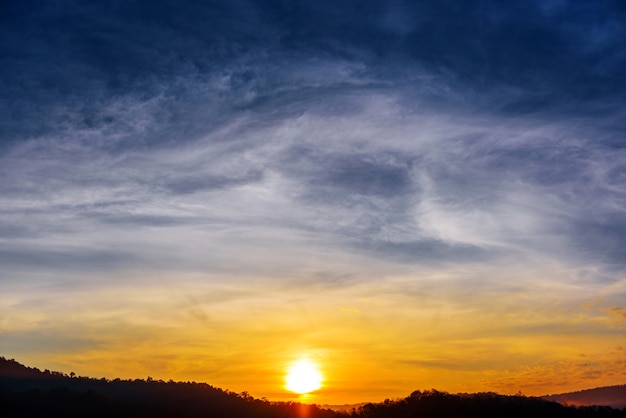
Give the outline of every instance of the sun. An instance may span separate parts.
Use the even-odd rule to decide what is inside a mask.
[[[291,364],[286,375],[286,388],[291,391],[300,394],[306,394],[321,388],[322,376],[317,367],[314,363],[307,359],[302,359]]]

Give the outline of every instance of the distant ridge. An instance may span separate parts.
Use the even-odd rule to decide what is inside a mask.
[[[619,409],[626,408],[626,385],[618,385],[616,386],[602,387],[591,389],[554,395],[542,396],[543,399],[560,403],[564,405],[573,406],[591,406],[593,405],[608,406]]]

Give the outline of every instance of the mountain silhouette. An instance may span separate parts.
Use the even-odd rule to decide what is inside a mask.
[[[73,418],[84,417],[107,418],[111,417],[132,418],[197,418],[247,417],[256,418],[452,418],[460,417],[477,418],[503,417],[598,418],[626,418],[626,409],[620,410],[605,406],[583,407],[567,406],[545,399],[520,396],[508,396],[491,393],[467,394],[451,394],[434,390],[421,392],[416,391],[406,398],[365,404],[345,413],[294,402],[273,402],[263,399],[256,399],[245,392],[240,394],[214,387],[205,383],[164,381],[149,378],[145,380],[96,379],[27,367],[15,361],[0,357],[0,417],[9,418],[56,417]]]
[[[603,387],[579,391],[560,394],[544,396],[543,399],[558,402],[565,405],[580,406],[603,405],[615,408],[626,408],[626,385],[618,385],[616,386]]]

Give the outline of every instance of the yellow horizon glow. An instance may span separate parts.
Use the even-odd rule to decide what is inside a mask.
[[[205,382],[216,387],[277,401],[294,399],[285,386],[286,362],[306,358],[315,363],[323,375],[323,385],[310,395],[319,404],[338,404],[380,401],[408,396],[413,390],[435,389],[453,393],[492,391],[505,394],[541,395],[621,384],[626,380],[626,373],[621,371],[626,348],[623,343],[624,319],[615,313],[617,304],[589,295],[567,295],[571,303],[556,303],[554,293],[545,292],[541,287],[520,292],[499,291],[498,297],[458,297],[452,292],[438,298],[421,298],[419,293],[389,292],[377,285],[362,284],[330,293],[291,289],[287,299],[281,290],[259,284],[244,291],[229,287],[198,283],[191,288],[171,287],[131,288],[116,294],[87,292],[59,293],[43,302],[27,303],[32,296],[25,292],[0,300],[0,311],[16,313],[1,324],[7,337],[1,355],[32,367],[97,378],[152,379]],[[406,279],[387,277],[386,286],[402,289]]]

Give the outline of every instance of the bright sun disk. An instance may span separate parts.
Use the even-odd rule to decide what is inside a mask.
[[[302,359],[290,365],[286,379],[286,388],[291,391],[301,394],[305,394],[321,388],[322,377],[316,365],[307,359]]]

